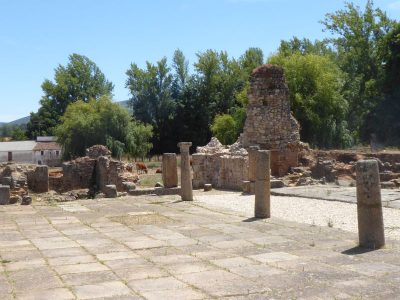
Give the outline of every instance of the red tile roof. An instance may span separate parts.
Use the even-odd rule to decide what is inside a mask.
[[[58,143],[54,142],[38,142],[34,148],[33,150],[35,151],[50,150],[60,150],[62,149],[60,145]]]

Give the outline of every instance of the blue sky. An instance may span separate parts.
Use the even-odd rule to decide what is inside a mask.
[[[239,57],[248,47],[260,47],[266,56],[275,51],[281,39],[288,39],[294,36],[316,39],[325,37],[320,22],[326,13],[332,12],[344,7],[344,1],[336,0],[141,0],[0,0],[0,121],[5,122],[26,116],[32,111],[37,111],[42,94],[41,85],[44,79],[53,79],[55,67],[59,64],[66,65],[70,53],[86,55],[97,64],[107,77],[115,85],[114,100],[124,100],[129,98],[128,90],[125,88],[126,72],[132,61],[143,67],[146,60],[153,62],[165,56],[170,60],[175,49],[180,48],[192,64],[196,53],[207,49],[226,50],[230,56]],[[400,20],[400,0],[375,0],[375,5],[388,12],[390,17]],[[353,2],[364,8],[366,0],[358,0]]]

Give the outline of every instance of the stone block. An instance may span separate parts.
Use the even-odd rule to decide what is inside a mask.
[[[10,186],[2,185],[0,185],[0,205],[5,205],[9,204],[10,200]]]
[[[115,185],[105,185],[103,189],[103,192],[106,198],[116,198],[118,196],[117,191],[117,189]]]
[[[28,195],[24,195],[26,196],[23,196],[21,203],[21,205],[30,205],[32,202],[32,198]]]
[[[212,190],[212,184],[204,184],[204,191],[207,192]]]
[[[34,170],[27,173],[28,185],[29,189],[36,193],[45,193],[49,191],[49,179],[48,166],[44,165],[38,165]]]
[[[123,182],[123,184],[125,191],[129,192],[134,190],[136,189],[136,185],[132,182]]]

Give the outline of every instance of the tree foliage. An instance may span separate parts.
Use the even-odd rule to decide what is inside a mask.
[[[357,6],[352,3],[346,3],[345,9],[326,15],[325,20],[322,22],[327,30],[334,36],[329,40],[337,52],[337,61],[340,68],[346,75],[343,93],[349,104],[349,113],[347,117],[349,127],[355,138],[359,138],[360,129],[364,124],[367,114],[377,106],[382,99],[380,85],[380,81],[384,74],[382,57],[380,54],[380,47],[386,35],[393,27],[395,23],[393,20],[389,19],[385,12],[378,8],[374,8],[373,1],[368,0],[363,11]]]
[[[392,31],[387,34],[381,46],[381,53],[384,64],[384,74],[381,87],[383,99],[374,110],[371,111],[367,116],[364,128],[364,136],[369,136],[374,133],[380,141],[391,146],[400,146],[400,59],[400,24],[396,24]]]
[[[232,116],[227,114],[222,114],[224,115],[220,115],[216,116],[211,128],[213,135],[218,138],[218,139],[222,144],[227,145],[233,144],[236,140],[235,138],[236,136],[236,128],[237,126],[235,121]]]
[[[194,147],[206,144],[211,138],[211,126],[216,116],[223,114],[231,114],[234,119],[238,121],[239,126],[243,127],[244,119],[243,107],[246,101],[240,102],[238,96],[246,89],[250,73],[254,68],[263,62],[263,52],[257,48],[250,48],[237,60],[229,57],[227,53],[223,51],[208,50],[197,54],[197,60],[194,64],[194,73],[190,74],[188,70],[188,62],[180,49],[175,51],[172,61],[172,67],[169,67],[165,57],[155,64],[147,62],[145,68],[140,68],[133,63],[127,73],[128,78],[126,84],[130,91],[134,117],[139,120],[150,124],[154,127],[155,133],[153,140],[155,152],[168,151],[176,151],[176,145],[178,141],[188,140],[192,141]],[[236,127],[230,140],[236,139],[238,134]]]
[[[30,121],[27,126],[27,132],[29,137],[33,138],[39,135],[53,135],[54,129],[58,124],[68,105],[79,100],[87,103],[91,99],[98,99],[103,95],[111,95],[113,88],[113,84],[106,79],[105,76],[93,61],[83,55],[73,54],[69,56],[69,63],[65,66],[60,65],[55,69],[54,82],[47,79],[42,83],[42,89],[44,94],[40,102],[40,107],[37,113],[31,113],[30,117]]]
[[[70,104],[67,108],[65,113],[61,118],[61,124],[57,126],[55,131],[59,142],[63,147],[67,158],[81,156],[85,155],[85,149],[93,145],[98,144],[107,145],[113,153],[113,156],[120,157],[124,153],[131,156],[145,156],[151,148],[150,140],[152,136],[152,130],[151,126],[142,124],[132,119],[126,109],[117,104],[112,102],[108,96],[104,96],[97,100],[94,99],[86,102],[80,100]]]
[[[269,62],[283,67],[288,84],[290,93],[291,107],[296,118],[301,123],[301,139],[306,142],[318,147],[342,147],[346,146],[351,142],[350,137],[347,131],[347,125],[345,120],[348,104],[341,93],[343,82],[343,74],[335,63],[327,57],[313,54],[307,54],[303,55],[298,52],[288,56],[285,54],[278,54],[269,58]]]

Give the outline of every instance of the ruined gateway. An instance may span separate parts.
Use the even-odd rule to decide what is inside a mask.
[[[250,87],[248,92],[249,104],[247,110],[247,117],[243,132],[236,143],[228,147],[224,147],[217,139],[213,138],[209,144],[204,147],[197,147],[197,153],[192,155],[193,177],[193,188],[201,188],[207,183],[211,183],[214,187],[221,188],[241,190],[244,182],[249,180],[249,162],[248,153],[249,147],[254,146],[271,151],[271,170],[273,176],[284,176],[290,168],[298,165],[298,152],[306,146],[300,142],[299,123],[291,114],[290,107],[289,92],[282,68],[274,65],[262,65],[253,71],[250,78]]]

